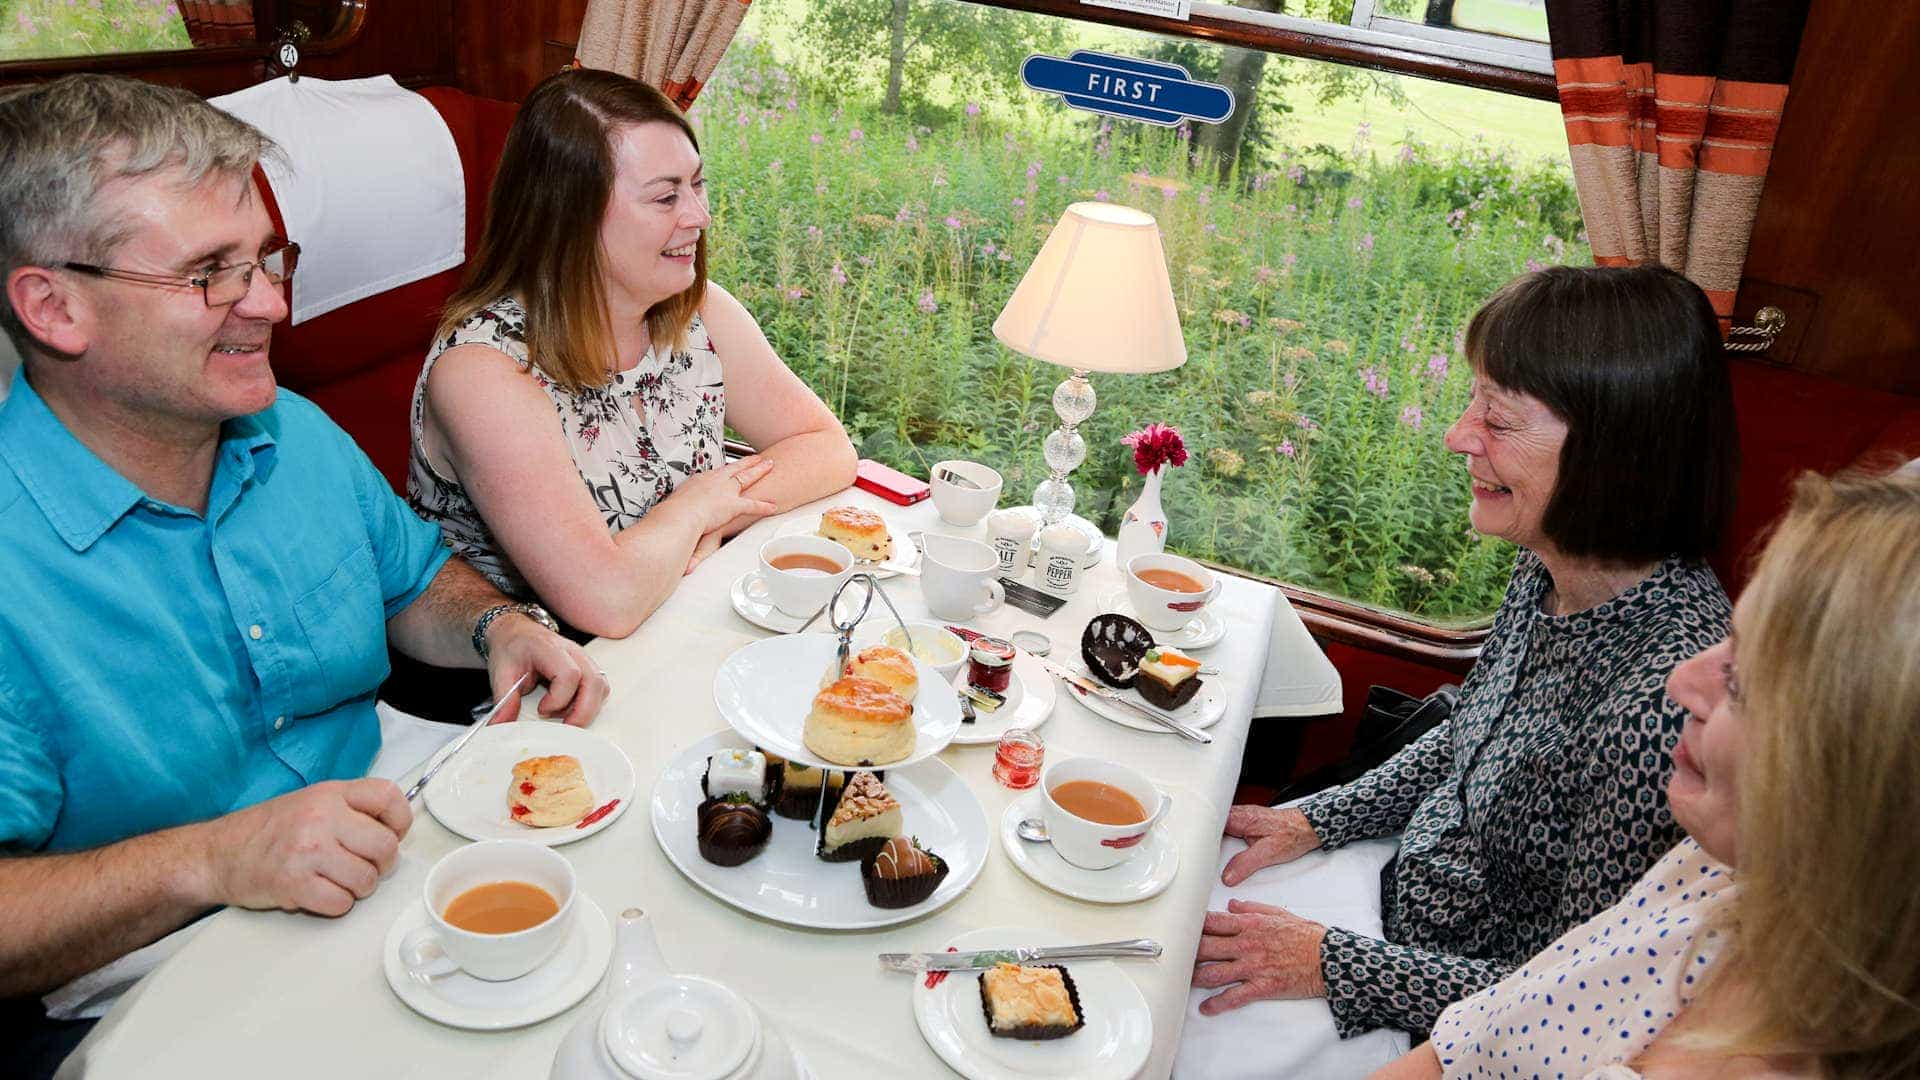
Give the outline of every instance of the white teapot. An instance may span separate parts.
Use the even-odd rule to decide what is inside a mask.
[[[627,908],[619,916],[610,993],[603,1007],[582,1017],[568,1032],[556,1053],[550,1080],[806,1080],[810,1075],[773,1025],[766,1023],[748,1001],[724,985],[706,978],[669,973],[648,916],[639,908]]]

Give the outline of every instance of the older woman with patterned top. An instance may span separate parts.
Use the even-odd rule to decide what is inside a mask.
[[[1237,900],[1207,917],[1193,981],[1198,988],[1229,988],[1200,1005],[1207,1016],[1264,999],[1325,996],[1342,1039],[1379,1027],[1424,1033],[1445,1006],[1492,983],[1553,938],[1617,900],[1679,837],[1663,793],[1685,713],[1662,689],[1674,665],[1725,637],[1730,608],[1722,587],[1701,558],[1716,545],[1733,498],[1737,451],[1729,385],[1714,312],[1696,285],[1663,268],[1560,268],[1528,274],[1504,286],[1470,321],[1465,350],[1476,377],[1470,403],[1445,440],[1467,460],[1474,528],[1520,546],[1509,588],[1450,718],[1361,779],[1288,808],[1236,806],[1226,832],[1250,842],[1223,870],[1226,886],[1312,850],[1400,834],[1399,851],[1381,874],[1383,939],[1371,938],[1301,919],[1280,908]]]
[[[532,91],[515,118],[493,186],[483,240],[423,367],[413,398],[409,497],[417,513],[438,523],[451,546],[509,595],[540,602],[581,632],[610,636],[629,634],[720,541],[765,515],[845,488],[853,479],[856,454],[834,414],[780,361],[749,312],[707,277],[707,194],[694,132],[680,111],[653,87],[606,71],[572,70],[553,76]],[[760,453],[728,464],[722,443],[728,423]]]
[[[1562,1075],[1590,1080],[1663,1080],[1684,1077],[1911,1077],[1920,1074],[1920,815],[1920,559],[1920,474],[1803,479],[1735,612],[1732,636],[1675,669],[1668,690],[1689,712],[1668,790],[1674,816],[1689,835],[1615,906],[1565,934],[1504,980],[1442,1012],[1431,1041],[1377,1074],[1376,1080]]]

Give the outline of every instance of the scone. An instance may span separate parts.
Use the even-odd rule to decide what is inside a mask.
[[[887,646],[874,646],[860,652],[851,659],[848,674],[877,681],[885,685],[897,695],[909,701],[913,700],[918,690],[917,673],[913,662],[903,651]]]
[[[902,760],[912,754],[916,740],[912,705],[879,681],[850,675],[817,692],[803,726],[803,741],[807,748],[827,761],[847,765],[883,765]]]
[[[884,561],[892,556],[892,541],[884,521],[877,513],[853,507],[833,507],[823,513],[817,535],[842,544],[859,560]]]
[[[524,759],[513,767],[508,799],[509,812],[513,820],[530,827],[552,827],[576,823],[594,807],[594,796],[587,784],[579,761],[569,754]]]
[[[861,771],[855,774],[844,790],[823,832],[818,854],[821,859],[829,861],[859,861],[878,852],[889,839],[902,831],[901,805],[872,772]]]

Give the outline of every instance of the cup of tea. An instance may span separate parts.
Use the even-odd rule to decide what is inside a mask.
[[[565,938],[576,888],[572,864],[548,846],[522,840],[495,840],[471,843],[441,858],[427,874],[423,895],[430,923],[411,932],[400,943],[400,958],[411,974],[430,979],[461,971],[483,981],[504,981],[524,976],[551,958]]]
[[[930,612],[937,618],[955,621],[971,620],[997,608],[1004,601],[1004,590],[995,577],[1000,565],[994,549],[984,543],[968,538],[929,533],[925,537],[924,558],[920,573],[923,597]]]
[[[811,615],[829,600],[835,591],[852,574],[854,563],[853,555],[843,544],[817,536],[801,535],[773,539],[763,544],[759,553],[759,589],[749,588],[749,594],[764,593],[753,598],[767,600],[786,615],[804,618]]]
[[[1079,756],[1049,764],[1041,774],[1042,814],[1053,847],[1070,865],[1096,870],[1115,867],[1134,855],[1151,830],[1164,819],[1173,801],[1137,771],[1107,760]]]
[[[942,520],[955,526],[970,527],[977,524],[996,508],[1002,488],[1002,477],[997,471],[983,464],[961,460],[950,460],[937,463],[932,467],[930,483],[932,500]]]
[[[1148,553],[1132,557],[1126,568],[1125,581],[1128,597],[1140,622],[1154,630],[1173,631],[1181,628],[1218,595],[1222,585],[1219,577],[1198,562],[1168,553]]]

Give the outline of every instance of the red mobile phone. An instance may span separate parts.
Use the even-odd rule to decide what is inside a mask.
[[[927,483],[873,460],[863,458],[857,463],[855,486],[878,495],[892,502],[905,506],[921,501],[930,495],[930,488]]]

